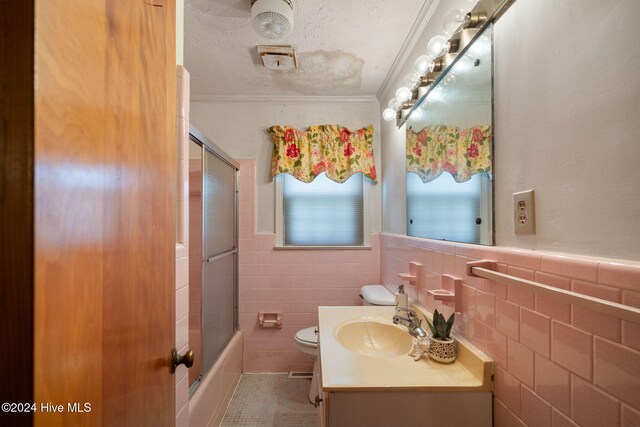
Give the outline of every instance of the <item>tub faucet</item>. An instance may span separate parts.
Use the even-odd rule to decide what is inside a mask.
[[[415,311],[407,308],[397,308],[396,311],[399,312],[406,312],[407,317],[401,316],[397,314],[393,316],[392,320],[394,324],[399,324],[407,327],[409,334],[416,338],[423,339],[427,337],[427,333],[421,326],[422,321],[418,316]]]

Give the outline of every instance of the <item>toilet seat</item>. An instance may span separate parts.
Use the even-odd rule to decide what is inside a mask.
[[[298,331],[295,336],[295,340],[300,344],[307,347],[312,347],[317,348],[318,345],[317,326],[313,326],[311,327],[305,328]]]

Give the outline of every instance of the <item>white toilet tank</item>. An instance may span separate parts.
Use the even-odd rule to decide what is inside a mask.
[[[365,285],[361,289],[360,295],[363,301],[363,305],[368,306],[391,306],[395,305],[395,297],[385,286],[381,285]]]

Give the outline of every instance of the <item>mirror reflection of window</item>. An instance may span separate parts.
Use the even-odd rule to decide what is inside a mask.
[[[410,115],[405,125],[407,134],[407,232],[409,236],[489,245],[493,244],[492,157],[492,69],[493,65],[492,48],[492,26],[489,26],[460,57]],[[476,142],[480,140],[479,132],[484,132],[483,147]],[[478,156],[484,157],[486,164],[478,164]],[[438,141],[444,149],[436,149]],[[435,130],[440,126],[448,131]],[[438,177],[439,168],[444,169]]]

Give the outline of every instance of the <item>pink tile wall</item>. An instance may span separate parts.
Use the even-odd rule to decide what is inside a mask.
[[[409,288],[410,297],[429,310],[438,309],[448,313],[453,311],[451,304],[435,301],[426,291],[440,286],[440,275],[445,273],[462,279],[464,283],[462,307],[463,314],[457,317],[456,330],[494,359],[495,385],[494,413],[496,426],[595,426],[640,425],[640,325],[616,319],[526,291],[519,291],[486,279],[467,277],[465,270],[466,262],[483,258],[497,261],[499,271],[560,288],[634,306],[640,308],[640,263],[535,252],[501,247],[484,247],[381,234],[380,241],[382,282],[391,289],[398,284],[398,273],[407,271],[410,260],[423,263],[417,286]]]
[[[239,322],[244,334],[244,346],[243,355],[245,372],[280,372],[293,370],[310,371],[313,365],[311,359],[297,351],[294,342],[295,333],[302,328],[317,325],[317,307],[324,305],[361,305],[359,292],[362,285],[380,283],[380,264],[379,235],[373,235],[371,240],[372,250],[274,250],[275,235],[271,234],[256,234],[255,169],[255,160],[239,160],[240,165],[239,180],[239,302]],[[258,312],[283,312],[282,328],[278,329],[258,327]]]

